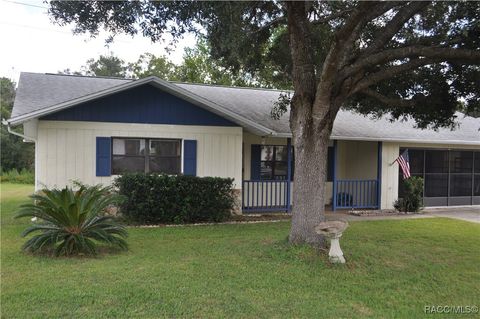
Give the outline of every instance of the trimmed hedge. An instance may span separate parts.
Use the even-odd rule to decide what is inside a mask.
[[[135,223],[150,224],[177,223],[216,222],[224,221],[230,217],[235,204],[235,198],[233,190],[233,179],[225,178],[161,175],[160,174],[128,174],[118,177],[115,181],[115,185],[121,195],[125,195],[128,199],[120,207],[121,213],[129,220]]]

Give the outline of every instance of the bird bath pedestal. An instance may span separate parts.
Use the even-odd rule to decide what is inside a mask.
[[[328,222],[323,222],[316,226],[315,230],[317,234],[322,235],[329,239],[330,239],[330,245],[329,258],[330,262],[335,263],[345,263],[345,259],[339,243],[339,239],[342,235],[345,230],[348,226],[348,222],[344,221],[326,221]]]

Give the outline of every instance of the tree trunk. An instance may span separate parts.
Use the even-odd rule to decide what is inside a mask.
[[[289,36],[293,67],[292,76],[295,91],[291,102],[290,123],[295,151],[295,178],[293,194],[292,224],[289,239],[291,243],[298,244],[306,243],[320,248],[325,246],[325,241],[323,237],[315,233],[314,227],[325,220],[324,210],[325,200],[325,186],[327,162],[327,155],[329,139],[336,113],[333,107],[331,91],[331,85],[319,85],[317,90],[317,80],[315,73],[311,35],[305,2],[286,2]],[[320,79],[320,84],[326,84],[322,81],[323,75]]]
[[[327,155],[329,142],[329,138],[331,133],[331,124],[324,125],[317,122],[302,128],[296,127],[295,122],[293,123],[293,139],[295,150],[295,178],[293,190],[293,199],[292,222],[289,239],[291,243],[298,244],[306,243],[318,248],[324,248],[326,245],[325,239],[321,236],[315,233],[314,227],[325,220],[325,187],[327,167]],[[295,121],[300,125],[305,121]]]

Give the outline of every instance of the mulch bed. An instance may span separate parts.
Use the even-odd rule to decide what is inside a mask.
[[[166,224],[144,225],[129,225],[129,227],[138,228],[150,228],[173,227],[198,226],[216,225],[225,224],[242,224],[257,223],[274,222],[278,222],[292,219],[291,218],[291,215],[283,213],[270,213],[268,214],[258,214],[238,215],[234,215],[228,220],[224,222],[217,222],[219,223],[211,222],[192,223],[186,224]]]
[[[268,214],[250,214],[236,215],[232,217],[230,221],[236,221],[240,222],[249,221],[261,221],[284,220],[288,220],[292,219],[290,214],[280,213],[270,213]]]

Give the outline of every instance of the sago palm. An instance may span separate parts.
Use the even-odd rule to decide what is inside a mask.
[[[21,206],[15,217],[31,217],[40,220],[23,231],[22,236],[24,237],[34,232],[36,234],[23,245],[23,251],[35,252],[53,249],[56,256],[63,255],[68,256],[78,254],[96,255],[97,251],[96,247],[99,242],[108,244],[126,250],[127,246],[125,239],[127,235],[125,227],[117,223],[113,217],[105,214],[107,208],[111,205],[117,205],[123,201],[123,196],[111,192],[109,187],[95,186],[77,185],[77,190],[67,187],[60,189],[44,190],[39,194],[30,195],[33,200],[32,204],[25,204]]]

